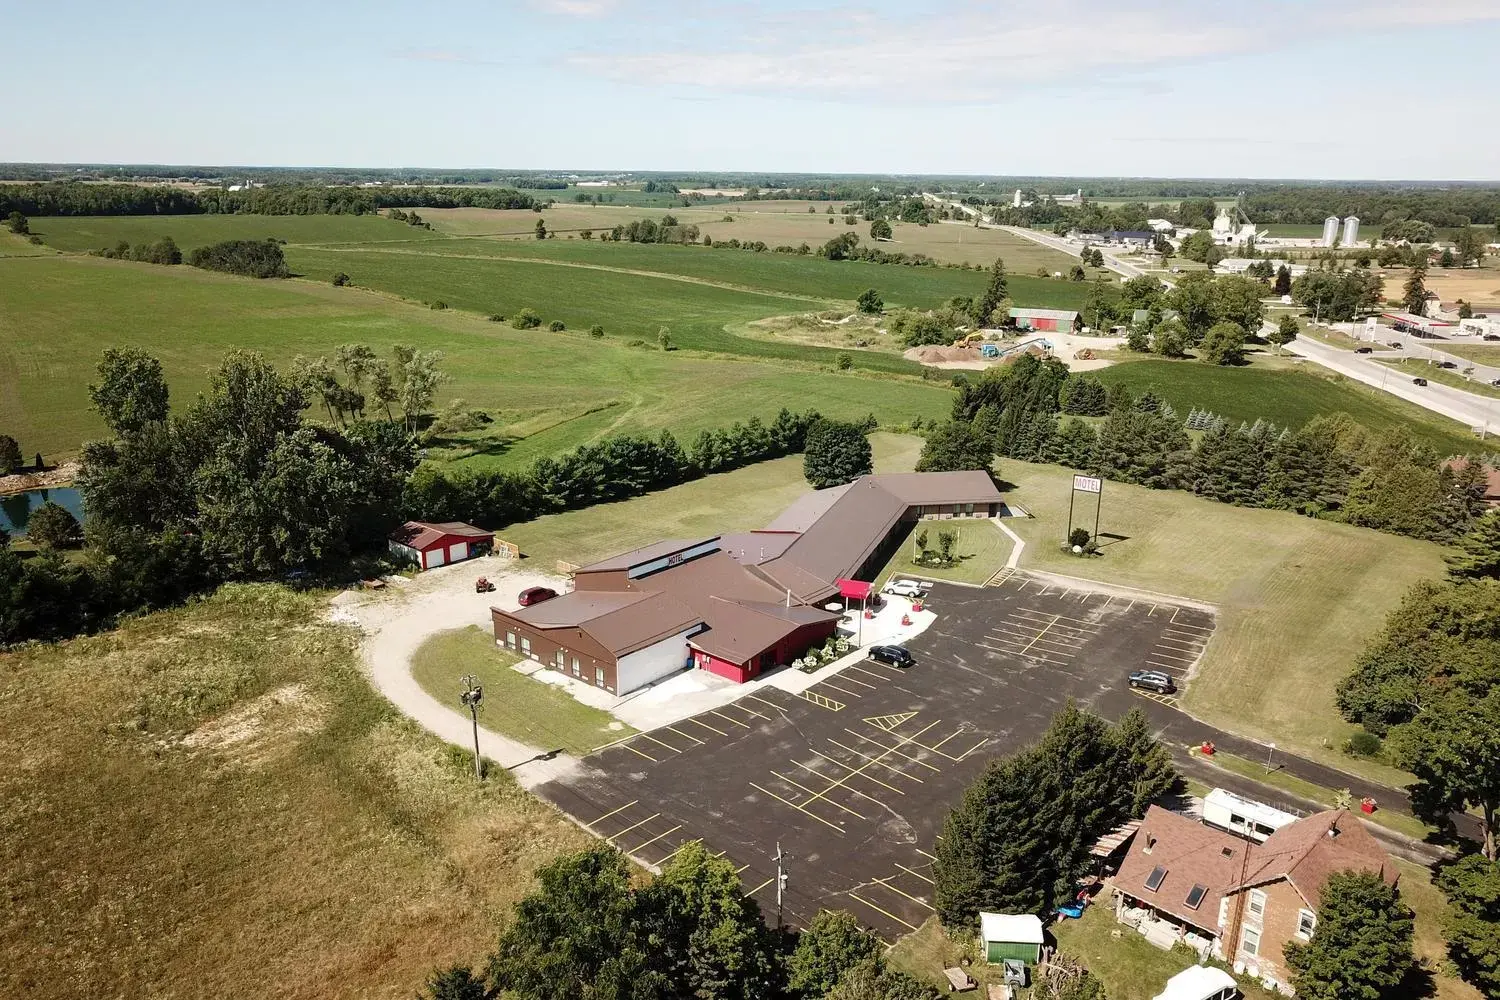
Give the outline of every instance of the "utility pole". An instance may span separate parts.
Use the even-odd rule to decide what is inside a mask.
[[[474,750],[474,764],[476,781],[482,781],[483,777],[479,741],[477,721],[477,713],[482,697],[482,687],[475,676],[471,674],[466,674],[461,679],[464,689],[460,696],[461,703],[469,707],[473,728]]]
[[[788,877],[783,868],[784,861],[789,860],[791,856],[784,853],[778,840],[775,858],[777,866],[776,887],[777,927],[781,928],[783,921],[783,899]]]

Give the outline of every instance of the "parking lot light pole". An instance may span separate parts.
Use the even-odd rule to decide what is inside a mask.
[[[482,697],[482,687],[475,676],[471,674],[465,674],[461,679],[464,689],[460,696],[461,703],[467,706],[470,710],[473,729],[474,751],[474,764],[476,781],[482,781],[483,776],[482,771],[477,721],[477,713]]]
[[[784,861],[789,860],[791,856],[784,853],[778,840],[775,860],[777,865],[776,886],[777,928],[781,928],[783,921],[783,897],[788,877],[783,868]]]

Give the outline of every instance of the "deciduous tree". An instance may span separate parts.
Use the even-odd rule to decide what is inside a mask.
[[[884,303],[880,294],[875,288],[870,288],[861,293],[857,300],[857,308],[862,313],[876,315],[882,312]]]
[[[1202,359],[1208,363],[1225,366],[1242,364],[1244,360],[1246,334],[1244,328],[1237,323],[1225,320],[1216,323],[1206,331],[1200,344],[1199,349]]]
[[[1496,820],[1500,810],[1500,687],[1492,676],[1471,675],[1459,679],[1452,689],[1428,700],[1416,718],[1392,731],[1389,742],[1399,763],[1418,778],[1409,790],[1414,814],[1443,829],[1452,830],[1452,814],[1474,809],[1481,820],[1483,854],[1490,860],[1497,859]]]
[[[821,910],[800,936],[796,947],[788,960],[788,985],[791,990],[811,1000],[820,1000],[848,973],[863,962],[882,955],[885,947],[877,936],[865,928],[849,912]]]
[[[48,501],[30,513],[26,525],[27,537],[42,548],[55,550],[74,547],[82,541],[82,532],[78,521],[70,511],[53,501]]]
[[[147,423],[165,421],[169,411],[169,393],[160,360],[136,348],[112,348],[106,348],[97,369],[98,382],[87,386],[92,403],[109,428],[117,435],[123,436],[138,432]]]
[[[972,422],[960,420],[950,420],[928,433],[915,469],[921,472],[976,470],[991,470],[996,442],[995,436],[986,434],[977,419]]]
[[[1500,579],[1500,510],[1489,510],[1477,519],[1459,542],[1459,551],[1448,556],[1449,576],[1456,579],[1473,579],[1477,578]]]
[[[1441,869],[1434,881],[1448,898],[1451,908],[1443,924],[1449,955],[1465,979],[1489,998],[1500,998],[1500,863],[1477,855],[1471,855]]]
[[[23,463],[22,453],[18,443],[14,438],[7,435],[0,435],[0,475],[8,475],[20,468]]]

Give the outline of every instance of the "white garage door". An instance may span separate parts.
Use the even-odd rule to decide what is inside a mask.
[[[463,542],[450,544],[447,551],[447,559],[450,563],[465,560],[468,555],[467,547],[469,543]]]
[[[427,564],[427,568],[435,568],[444,565],[445,561],[444,552],[443,548],[438,548],[426,552]]]

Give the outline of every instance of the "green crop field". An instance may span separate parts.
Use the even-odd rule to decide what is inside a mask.
[[[986,273],[960,269],[877,264],[854,261],[829,261],[819,257],[686,246],[637,244],[574,240],[505,240],[468,238],[416,245],[370,248],[360,245],[315,248],[319,266],[326,267],[332,253],[362,254],[376,252],[407,258],[441,257],[503,259],[682,277],[739,289],[799,296],[849,305],[867,288],[877,288],[889,306],[931,308],[955,296],[981,295],[989,279]],[[1087,293],[1086,283],[1021,274],[1008,276],[1009,294],[1016,303],[1031,307],[1079,309]],[[424,259],[408,260],[402,269],[425,271],[435,265]],[[290,254],[294,264],[315,253],[294,248]]]
[[[1278,511],[1233,507],[1183,493],[1107,483],[1102,494],[1101,531],[1108,536],[1098,558],[1081,559],[1063,551],[1071,471],[1059,467],[1001,461],[1000,477],[1016,484],[1011,496],[1035,518],[1008,522],[1027,542],[1020,565],[1211,602],[1221,611],[1217,629],[1197,674],[1184,689],[1183,704],[1193,714],[1231,731],[1266,739],[1346,770],[1358,769],[1390,783],[1395,773],[1342,756],[1336,749],[1354,728],[1341,720],[1334,705],[1334,691],[1373,632],[1414,582],[1444,574],[1443,550],[1434,544]],[[1092,523],[1092,506],[1079,516]]]
[[[193,248],[232,239],[255,240],[277,238],[291,244],[442,239],[442,234],[377,216],[335,215],[181,215],[173,216],[51,217],[30,219],[30,227],[49,246],[66,251],[88,251],[115,246],[121,239],[132,244],[149,242],[169,235],[185,253]]]
[[[1124,362],[1094,373],[1105,385],[1124,384],[1136,394],[1154,387],[1184,418],[1192,408],[1208,409],[1233,422],[1252,422],[1260,417],[1279,426],[1296,427],[1319,415],[1344,412],[1372,431],[1381,432],[1401,425],[1411,430],[1415,437],[1448,455],[1474,450],[1478,443],[1463,425],[1368,387],[1347,380],[1325,377],[1305,371],[1254,367],[1234,368],[1214,366],[1195,361],[1148,360]]]
[[[454,310],[434,311],[364,290],[304,281],[261,282],[200,271],[91,258],[54,256],[0,261],[0,431],[18,439],[24,452],[63,458],[104,429],[89,407],[86,389],[105,345],[137,346],[161,357],[178,404],[190,401],[228,349],[258,349],[281,364],[298,354],[330,353],[341,342],[366,342],[383,353],[398,341],[445,352],[443,367],[454,379],[440,390],[438,403],[459,397],[497,418],[468,461],[489,465],[512,464],[570,448],[607,433],[671,430],[685,437],[753,415],[770,420],[782,406],[850,419],[872,412],[888,423],[943,416],[952,397],[945,385],[745,360],[694,356],[629,347],[616,337],[597,342],[578,332],[519,331]],[[692,308],[692,298],[662,304],[662,308]],[[671,288],[697,292],[701,287],[677,281]],[[682,327],[669,313],[659,321]]]

